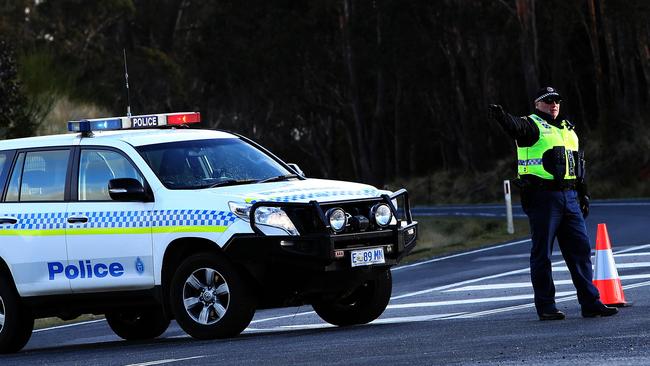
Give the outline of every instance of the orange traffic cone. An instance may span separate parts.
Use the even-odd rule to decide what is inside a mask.
[[[625,300],[620,278],[617,271],[612,252],[611,245],[606,226],[606,224],[602,223],[598,225],[596,240],[596,249],[594,275],[593,283],[598,289],[600,293],[600,300],[606,305],[621,307],[628,305]]]

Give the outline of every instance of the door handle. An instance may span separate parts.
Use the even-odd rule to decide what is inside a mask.
[[[77,223],[86,223],[88,222],[88,218],[86,217],[69,217],[67,220],[67,222],[72,224]]]
[[[15,224],[17,223],[17,219],[9,217],[2,217],[4,218],[0,218],[0,224]]]

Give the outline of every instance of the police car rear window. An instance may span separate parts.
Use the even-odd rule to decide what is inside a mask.
[[[0,196],[2,192],[3,191],[7,176],[9,168],[10,168],[11,162],[10,156],[14,155],[9,153],[11,152],[1,151],[0,152]]]
[[[10,182],[6,198],[6,202],[47,201],[64,201],[65,184],[69,154],[69,150],[53,150],[51,151],[38,151],[23,153],[19,154]]]
[[[256,181],[291,173],[268,155],[249,144],[238,139],[212,139],[174,142],[141,146],[137,149],[160,180],[168,189],[193,189],[208,188],[225,181]]]

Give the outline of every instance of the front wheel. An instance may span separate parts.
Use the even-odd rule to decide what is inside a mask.
[[[383,313],[387,306],[392,292],[392,277],[389,269],[378,274],[372,279],[365,282],[350,294],[335,301],[323,301],[312,304],[315,312],[325,321],[331,324],[339,326],[345,326],[368,323],[376,319]]]
[[[0,353],[11,353],[19,351],[24,347],[30,338],[32,333],[34,323],[34,319],[30,312],[21,305],[19,296],[16,292],[10,285],[6,283],[6,278],[0,277]]]
[[[254,299],[244,280],[233,265],[226,259],[220,256],[209,253],[201,253],[189,257],[182,262],[172,279],[170,291],[171,301],[171,307],[176,320],[183,330],[191,336],[198,339],[210,339],[231,337],[240,334],[248,325],[253,317],[255,309]]]
[[[152,339],[158,337],[166,331],[170,323],[170,319],[166,317],[161,307],[156,308],[136,309],[129,309],[113,311],[105,314],[106,319],[111,329],[120,337],[126,340],[139,340]]]

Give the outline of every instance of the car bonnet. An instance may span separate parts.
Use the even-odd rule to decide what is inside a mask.
[[[294,180],[279,182],[256,184],[250,184],[237,186],[216,188],[210,190],[212,193],[227,197],[229,201],[234,201],[252,203],[264,201],[277,202],[309,202],[313,200],[320,202],[327,202],[376,197],[380,196],[385,191],[381,191],[369,185],[364,184],[340,181],[316,179],[307,179],[305,180]]]

